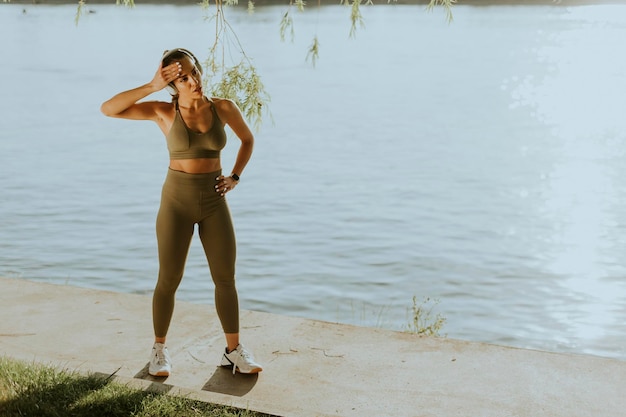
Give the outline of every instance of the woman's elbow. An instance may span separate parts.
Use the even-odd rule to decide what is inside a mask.
[[[242,139],[242,143],[243,145],[249,147],[251,150],[254,146],[254,137],[251,133],[243,138]]]
[[[112,114],[107,102],[104,102],[100,107],[100,109],[101,113],[105,115],[110,117]]]
[[[111,109],[111,107],[108,102],[104,102],[101,106],[100,109],[101,113],[109,117],[113,117],[117,114]]]

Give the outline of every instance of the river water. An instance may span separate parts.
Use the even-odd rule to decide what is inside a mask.
[[[251,16],[243,9],[227,9],[226,16],[271,96],[270,111],[256,136],[256,151],[236,191],[228,195],[239,243],[237,274],[241,308],[367,326],[402,329],[408,326],[413,297],[447,319],[441,332],[449,337],[551,351],[581,353],[626,359],[626,120],[623,116],[626,76],[623,42],[626,37],[626,6],[539,6],[455,7],[451,25],[440,10],[428,14],[422,6],[389,5],[363,8],[365,25],[350,39],[349,10],[337,5],[294,12],[294,40],[279,41],[279,23],[288,6],[259,7]],[[76,5],[42,6],[0,4],[0,37],[2,45],[0,123],[0,275],[130,293],[151,294],[157,271],[154,223],[168,156],[161,132],[151,123],[109,119],[99,113],[99,104],[117,92],[150,81],[164,48],[187,47],[204,60],[215,36],[215,25],[198,6],[140,5],[131,10],[111,5],[92,5],[75,26]],[[179,299],[213,306],[212,285],[198,239],[193,242]],[[320,56],[315,68],[304,59],[314,35],[320,40]],[[237,144],[232,135],[223,154],[225,171],[232,165]],[[237,57],[236,39],[231,35],[225,55]]]

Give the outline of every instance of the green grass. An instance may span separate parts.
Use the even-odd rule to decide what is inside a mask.
[[[437,300],[433,300],[428,297],[419,302],[415,295],[412,300],[413,304],[409,316],[409,320],[405,331],[412,333],[429,336],[441,336],[440,332],[446,321],[446,318],[439,314],[434,315],[433,311],[435,306],[440,302]]]
[[[352,323],[356,322],[367,323],[361,325],[390,330],[397,331],[399,330],[424,336],[443,337],[447,337],[447,334],[440,334],[447,320],[443,315],[435,312],[440,300],[426,297],[419,301],[418,296],[413,296],[412,301],[412,306],[407,309],[406,322],[400,326],[392,322],[398,317],[390,316],[390,306],[383,306],[374,311],[372,306],[363,304],[360,309],[353,302],[349,302],[351,317],[346,322]],[[377,321],[372,325],[372,317]],[[340,312],[338,309],[337,315],[338,317]],[[338,318],[336,322],[342,322]]]
[[[112,381],[108,378],[95,375],[84,375],[74,371],[57,369],[53,367],[35,363],[27,363],[0,356],[0,416],[7,417],[123,417],[195,417],[200,416],[223,417],[259,417],[268,415],[194,400],[187,398],[140,390]]]

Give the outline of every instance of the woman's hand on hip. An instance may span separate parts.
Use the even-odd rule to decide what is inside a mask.
[[[215,179],[219,182],[215,186],[215,191],[219,193],[222,197],[228,192],[234,189],[238,183],[235,179],[230,176],[225,176],[221,175]]]

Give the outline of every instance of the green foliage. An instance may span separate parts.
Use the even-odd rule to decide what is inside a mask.
[[[70,416],[77,417],[197,417],[201,416],[220,417],[260,417],[268,415],[259,413],[206,403],[186,398],[139,390],[114,382],[111,377],[96,375],[83,375],[73,371],[61,370],[39,364],[22,362],[0,357],[0,414],[4,417],[18,417],[27,416],[50,417]]]
[[[351,23],[351,28],[349,34],[350,37],[353,38],[356,36],[357,24],[361,27],[365,27],[363,16],[362,16],[360,7],[362,0],[352,0],[350,17]],[[367,0],[365,4],[368,5],[373,5],[372,0]],[[348,4],[348,0],[340,0],[346,4]]]
[[[75,24],[78,25],[80,18],[81,17],[83,13],[83,9],[87,1],[83,0],[78,0],[77,11],[75,17]],[[119,5],[123,5],[130,8],[136,7],[135,6],[134,0],[116,0],[115,4],[119,6]],[[7,0],[3,1],[7,2]]]
[[[306,4],[305,0],[290,0],[288,8],[282,18],[281,17],[279,32],[281,41],[283,41],[284,43],[286,32],[289,31],[291,40],[293,42],[295,36],[293,20],[291,13],[291,8],[294,4],[299,12],[303,12]]]
[[[312,64],[314,67],[319,56],[319,41],[317,35],[314,38],[312,43],[309,48],[306,59],[307,61],[311,59]]]
[[[205,75],[203,82],[206,91],[211,91],[216,95],[231,99],[240,107],[246,119],[250,120],[253,126],[258,130],[262,123],[264,111],[269,113],[268,103],[270,99],[253,64],[246,54],[236,35],[225,18],[224,7],[237,5],[239,0],[215,0],[215,13],[210,16],[205,14],[205,21],[215,21],[215,40],[204,63]],[[351,26],[349,34],[352,39],[356,36],[357,27],[364,27],[364,20],[361,10],[362,0],[340,0],[340,4],[344,4],[350,7],[350,16]],[[280,21],[279,33],[281,41],[285,40],[288,31],[293,42],[295,36],[293,19],[288,9]],[[315,66],[319,57],[320,43],[316,33],[306,55],[306,61]],[[446,11],[448,21],[452,21],[452,6],[457,0],[431,0],[426,9],[431,10],[437,6],[443,6]],[[303,11],[307,2],[303,0],[289,0],[289,7],[295,5],[299,11]],[[77,25],[83,12],[85,0],[79,0],[75,20]],[[116,4],[131,7],[135,6],[134,0],[116,0]],[[209,0],[202,0],[199,4],[207,14],[211,5]],[[247,9],[250,14],[254,12],[254,0],[248,0]],[[240,55],[240,59],[233,58],[233,48],[236,55]],[[365,0],[365,5],[373,4],[372,0]],[[227,55],[231,61],[226,62]],[[11,0],[2,0],[6,2]]]
[[[306,2],[303,0],[295,0],[295,3],[297,7],[300,12],[304,11],[304,6],[305,8]]]
[[[78,25],[80,18],[81,17],[83,12],[83,8],[85,4],[84,0],[79,0],[75,17],[75,25]]]
[[[427,9],[428,11],[432,11],[436,6],[443,6],[445,10],[448,22],[452,22],[453,20],[452,7],[456,2],[456,0],[430,0],[429,5],[428,3]]]
[[[357,22],[360,27],[364,27],[364,23],[362,15],[360,10],[360,6],[361,0],[353,0],[351,7],[351,27],[349,35],[352,39],[356,36]]]
[[[265,90],[262,82],[253,65],[245,60],[243,60],[236,65],[224,69],[219,80],[211,85],[211,91],[214,96],[229,98],[235,102],[241,110],[248,120],[252,120],[253,126],[257,131],[259,129],[262,121],[263,108],[269,100],[269,96]]]
[[[290,37],[292,42],[294,41],[295,35],[293,23],[293,19],[290,14],[290,10],[287,10],[281,19],[279,31],[281,41],[285,41],[285,35],[288,29],[290,32]]]
[[[211,91],[212,95],[227,98],[233,100],[241,110],[245,118],[250,121],[254,129],[258,130],[262,124],[264,112],[271,115],[268,108],[270,98],[257,72],[256,68],[246,54],[235,32],[226,19],[221,1],[217,1],[215,14],[205,16],[205,20],[215,22],[215,34],[214,42],[203,65],[204,73],[203,85],[206,91]],[[201,4],[204,9],[208,10],[209,2],[206,0]]]
[[[439,300],[432,300],[429,298],[425,298],[419,304],[415,295],[413,298],[413,304],[410,313],[408,325],[406,330],[411,333],[429,336],[438,336],[441,329],[447,320],[439,314],[433,315],[434,306],[438,304]]]

